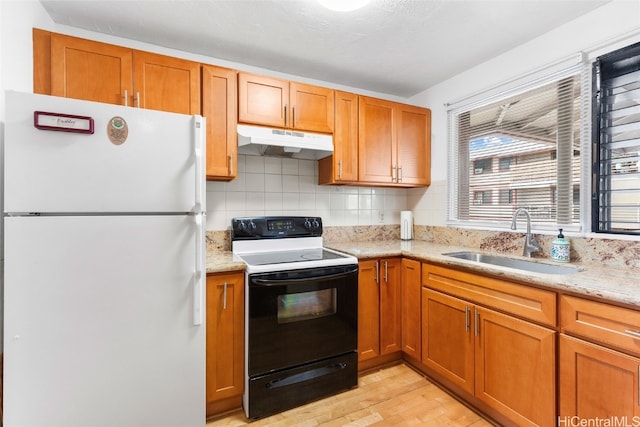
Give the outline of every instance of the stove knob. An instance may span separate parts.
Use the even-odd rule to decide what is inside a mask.
[[[310,220],[307,218],[306,220],[305,218],[304,226],[306,229],[310,229],[312,228],[312,224]]]
[[[242,221],[238,221],[236,227],[237,231],[242,232],[240,233],[245,233],[247,230],[247,225]]]
[[[320,227],[320,224],[317,218],[313,220],[313,228],[317,229],[318,228]]]
[[[256,225],[253,221],[250,221],[248,225],[248,226],[249,231],[253,231],[256,230],[257,226]]]

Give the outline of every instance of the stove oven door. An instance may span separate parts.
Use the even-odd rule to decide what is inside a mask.
[[[248,346],[248,374],[250,378],[357,351],[357,299],[358,265],[326,267],[249,275]]]

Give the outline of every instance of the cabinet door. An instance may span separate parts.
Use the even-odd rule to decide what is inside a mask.
[[[211,414],[228,408],[218,408],[216,404],[219,400],[242,395],[244,386],[244,273],[230,273],[226,274],[207,276],[206,355],[207,413]]]
[[[397,128],[398,134],[397,159],[398,171],[398,180],[401,184],[424,185],[430,185],[430,151],[431,113],[429,109],[400,104],[398,108],[398,123]]]
[[[395,123],[397,111],[393,102],[360,96],[359,101],[359,128],[358,165],[359,181],[364,182],[387,184],[394,183],[396,171],[391,169],[395,164],[395,157],[396,135]]]
[[[472,317],[473,305],[465,301],[422,287],[422,363],[432,369],[471,394],[474,392],[474,350],[473,321]]]
[[[291,115],[286,126],[299,130],[332,133],[334,129],[334,90],[327,88],[299,83],[295,82],[291,82],[289,87],[290,93]]]
[[[619,421],[626,417],[628,425],[636,418],[640,416],[639,393],[639,379],[640,359],[590,343],[560,334],[559,347],[559,420],[575,417],[584,420],[604,419],[609,420],[616,416]]]
[[[402,333],[402,352],[419,360],[421,349],[420,319],[421,297],[421,267],[420,262],[408,259],[402,259],[401,272],[401,315],[402,323],[401,327]]]
[[[370,260],[359,262],[358,289],[358,361],[364,361],[377,357],[380,353],[379,314],[379,262],[376,260]]]
[[[237,103],[237,73],[233,70],[203,64],[202,71],[202,113],[206,120],[207,131],[206,170],[207,179],[229,180],[235,178],[237,173],[237,123],[236,119]]]
[[[145,52],[134,51],[134,83],[135,93],[131,102],[135,107],[185,114],[200,114],[200,64],[195,62],[167,56]]]
[[[402,339],[401,330],[401,258],[383,259],[380,263],[380,350],[380,354],[382,355],[400,351]]]
[[[51,95],[106,103],[120,105],[127,105],[125,94],[132,95],[132,53],[131,49],[103,43],[51,33]]]
[[[474,312],[475,324],[475,394],[477,398],[506,416],[520,426],[554,426],[557,420],[555,416],[556,390],[555,331],[490,310],[475,308]]]
[[[289,82],[273,78],[245,73],[238,73],[238,122],[270,126],[286,127],[288,122],[289,108]]]
[[[334,151],[333,155],[319,160],[319,184],[327,184],[349,182],[356,182],[358,179],[358,96],[354,94],[340,91],[335,91],[335,118],[333,139]]]

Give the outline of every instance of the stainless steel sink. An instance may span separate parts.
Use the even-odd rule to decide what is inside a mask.
[[[443,255],[450,256],[456,258],[481,263],[488,264],[532,272],[550,274],[572,274],[580,271],[578,268],[570,266],[548,264],[494,255],[465,251],[465,252],[444,253]]]

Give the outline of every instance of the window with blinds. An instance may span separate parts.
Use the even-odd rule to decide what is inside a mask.
[[[450,171],[449,223],[476,226],[509,226],[515,210],[526,208],[537,228],[555,229],[560,225],[567,229],[578,229],[580,225],[581,140],[580,135],[582,99],[581,66],[557,75],[502,96],[496,97],[483,105],[476,104],[449,111]]]
[[[593,81],[594,103],[592,110],[593,116],[593,142],[594,173],[592,209],[593,230],[597,232],[635,234],[640,234],[640,43],[636,44],[597,58],[593,65]]]

